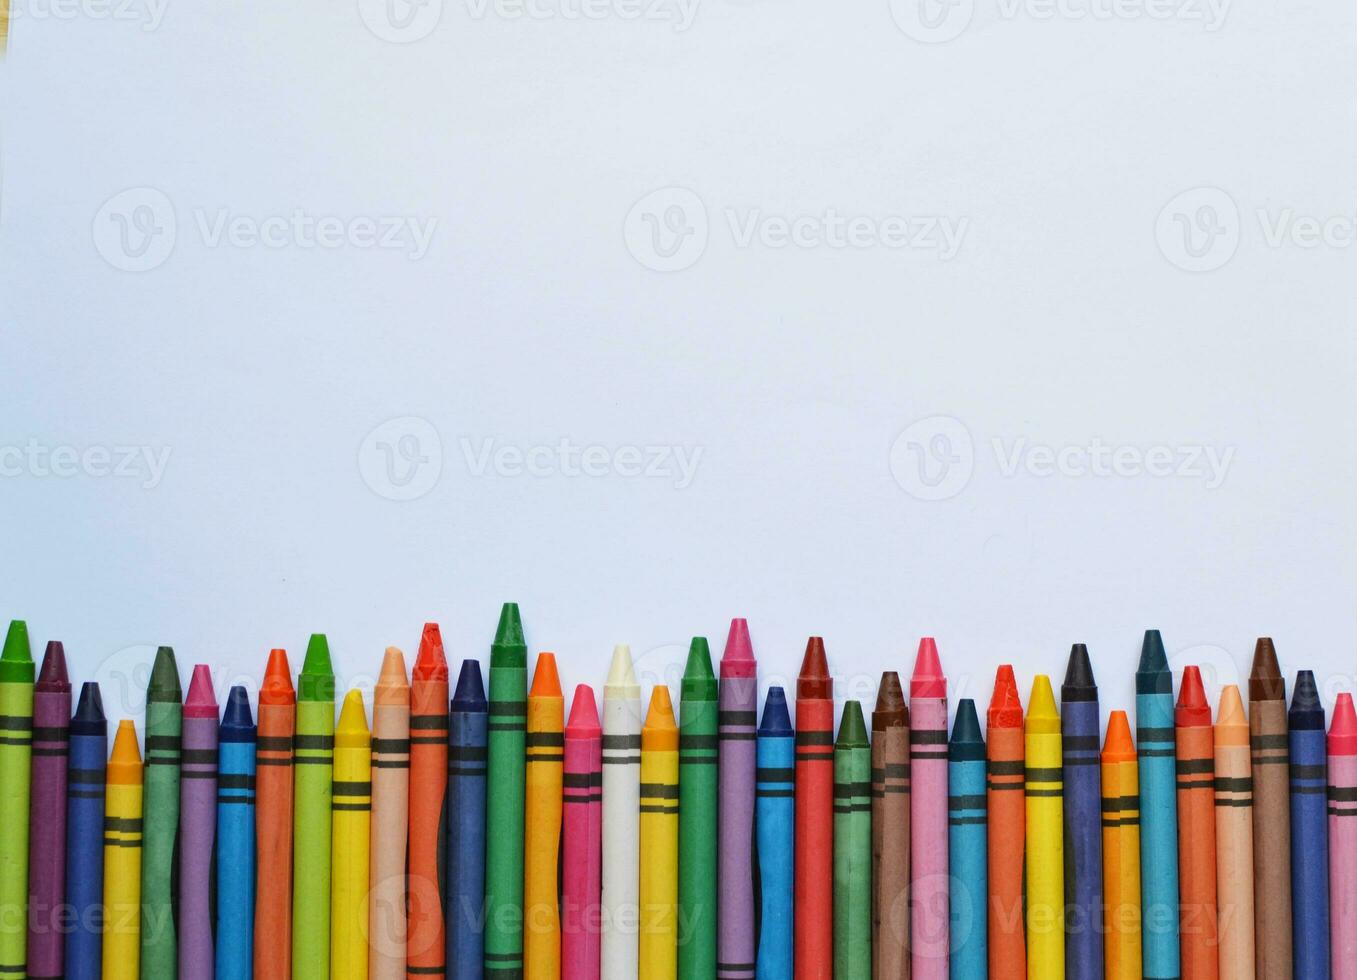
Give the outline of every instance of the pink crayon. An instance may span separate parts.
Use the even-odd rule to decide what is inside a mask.
[[[1327,739],[1328,769],[1329,856],[1331,963],[1332,980],[1357,980],[1357,716],[1350,693],[1338,694]]]
[[[754,813],[756,784],[757,694],[756,665],[746,619],[737,618],[732,621],[720,667],[718,726],[719,845],[718,950],[716,969],[717,980],[754,980],[756,951],[753,869]]]
[[[179,980],[212,980],[214,973],[213,919],[211,905],[211,866],[215,843],[217,795],[218,708],[208,667],[199,663],[194,668],[183,712],[180,818],[178,941]]]
[[[601,727],[593,690],[583,683],[576,687],[564,736],[563,815],[562,827],[561,980],[598,980],[600,975],[601,929],[602,783]]]
[[[947,980],[949,973],[948,749],[948,713],[946,684],[934,639],[926,636],[920,643],[910,689],[910,755],[911,767],[910,826],[911,848],[911,960],[913,980]]]

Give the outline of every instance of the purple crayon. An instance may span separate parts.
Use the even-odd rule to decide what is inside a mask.
[[[179,980],[213,980],[215,963],[211,903],[211,864],[215,844],[218,756],[218,709],[209,668],[200,664],[194,667],[183,713],[181,768],[178,939]]]
[[[718,721],[719,769],[719,867],[717,977],[721,980],[754,980],[756,954],[752,843],[756,785],[757,691],[756,667],[746,619],[733,618],[720,666]]]
[[[27,975],[34,980],[58,980],[63,977],[64,932],[60,917],[64,900],[66,799],[68,762],[68,740],[72,697],[63,644],[54,640],[47,645],[34,690],[30,815],[29,900]]]

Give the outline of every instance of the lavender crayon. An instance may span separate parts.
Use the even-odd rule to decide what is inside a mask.
[[[178,980],[213,980],[215,961],[213,939],[211,868],[215,843],[218,754],[218,711],[209,668],[199,663],[194,668],[183,712],[181,768],[178,921]]]

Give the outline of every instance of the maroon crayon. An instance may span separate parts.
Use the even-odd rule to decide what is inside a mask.
[[[71,715],[71,691],[63,645],[55,640],[47,645],[34,690],[29,846],[28,977],[32,980],[60,980],[64,975],[64,934],[60,916],[64,898],[66,844],[65,839],[69,723]]]

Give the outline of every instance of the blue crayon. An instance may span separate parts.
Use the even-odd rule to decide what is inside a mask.
[[[795,733],[791,721],[783,688],[774,685],[767,692],[761,723],[757,733],[756,804],[756,845],[760,884],[760,926],[756,962],[756,980],[790,980],[793,976],[793,896]]]
[[[446,980],[479,980],[483,975],[483,950],[482,925],[485,873],[487,738],[487,704],[479,662],[468,658],[462,664],[450,708],[447,807],[448,840],[446,881],[447,885]]]
[[[1098,693],[1086,645],[1073,645],[1061,691],[1062,762],[1064,783],[1065,888],[1066,898],[1066,980],[1101,980],[1104,974],[1103,875],[1101,794],[1100,721]]]
[[[959,701],[948,752],[948,793],[950,873],[957,884],[950,889],[950,980],[986,980],[988,975],[986,750],[974,701],[968,698]]]
[[[1327,747],[1325,731],[1325,715],[1312,670],[1298,671],[1289,712],[1291,851],[1294,980],[1330,980],[1329,860],[1328,855]]]
[[[230,691],[219,729],[219,766],[217,803],[216,980],[251,980],[253,967],[253,942],[255,867],[255,810],[256,728],[245,687],[235,685]]]
[[[107,727],[99,685],[95,682],[85,682],[82,687],[69,731],[69,764],[67,785],[66,866],[66,900],[71,910],[70,928],[64,940],[65,977],[69,980],[100,980],[102,973],[103,836],[107,750]]]
[[[1177,826],[1175,718],[1171,675],[1159,630],[1146,630],[1136,677],[1136,710],[1141,826],[1142,925],[1143,980],[1176,980],[1180,975],[1178,856]]]

